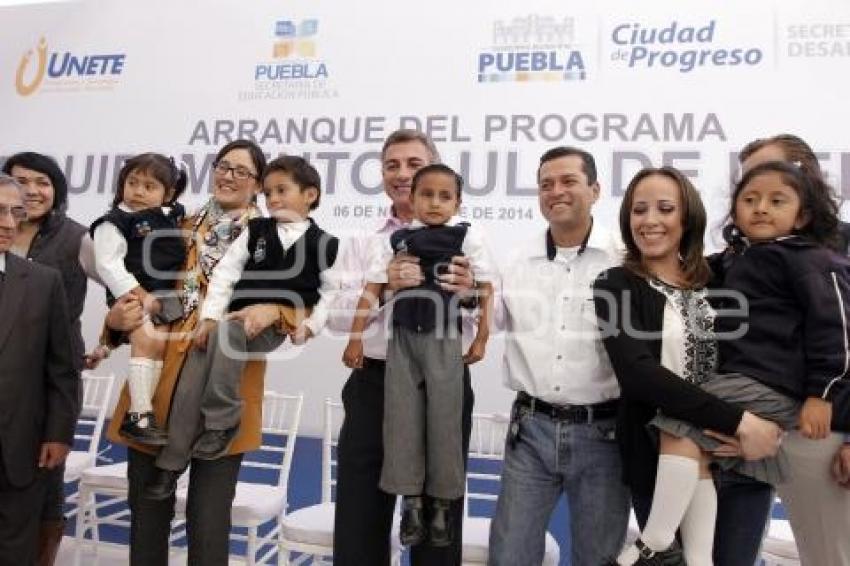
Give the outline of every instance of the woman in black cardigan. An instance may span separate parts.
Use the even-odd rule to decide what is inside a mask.
[[[623,459],[624,480],[631,490],[636,515],[641,526],[645,524],[652,500],[658,457],[658,438],[645,427],[658,411],[723,435],[728,442],[721,451],[739,450],[747,459],[758,459],[775,452],[779,430],[776,425],[722,401],[702,390],[699,386],[664,367],[661,362],[665,307],[668,300],[665,290],[690,292],[705,286],[711,274],[703,257],[703,240],[707,217],[698,193],[680,172],[670,167],[640,171],[628,186],[620,211],[620,227],[626,250],[624,265],[604,272],[595,283],[595,305],[604,343],[622,390],[617,429],[617,435]],[[753,566],[772,499],[771,487],[728,472],[718,480],[718,516],[714,548],[716,566]],[[636,199],[636,191],[641,184],[643,188]],[[667,193],[656,187],[667,185]],[[677,340],[686,341],[683,333]]]

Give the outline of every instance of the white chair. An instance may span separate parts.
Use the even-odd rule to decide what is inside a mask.
[[[242,471],[252,470],[253,474],[265,476],[256,482],[238,481],[231,511],[232,527],[247,528],[247,535],[231,532],[231,540],[247,542],[245,561],[248,565],[269,564],[279,550],[280,521],[286,511],[289,476],[300,419],[303,400],[303,395],[287,395],[266,390],[263,403],[263,441],[259,451],[246,454],[242,462]],[[184,485],[177,490],[176,510],[179,517],[184,517],[187,502],[188,488]],[[262,536],[258,535],[259,527],[274,522],[272,529]],[[265,550],[258,558],[258,552]]]
[[[764,566],[797,566],[801,564],[795,539],[789,521],[785,519],[771,518],[768,529],[762,544],[761,558],[764,562]],[[781,504],[777,498],[774,503],[774,507]]]
[[[498,496],[498,489],[504,457],[504,446],[510,417],[502,414],[474,414],[470,443],[464,524],[463,531],[462,562],[463,566],[479,566],[487,563],[489,554],[489,536],[491,521],[488,517],[474,516],[470,515],[470,504],[476,502],[489,504],[491,514]],[[553,536],[547,532],[546,536],[543,566],[557,566],[560,558],[560,549]]]
[[[65,462],[64,483],[70,483],[77,482],[85,469],[96,465],[100,440],[114,382],[114,375],[98,376],[84,371],[81,377],[82,400],[80,413],[74,435],[75,447],[69,453]],[[77,504],[79,497],[79,490],[75,490],[66,496],[66,503],[72,504],[73,508],[66,513],[66,517],[70,517],[77,513]]]
[[[127,462],[121,462],[102,466],[93,465],[83,470],[80,475],[79,488],[79,503],[76,521],[75,538],[74,564],[78,566],[81,562],[83,547],[86,542],[86,534],[90,535],[94,554],[97,555],[99,540],[99,527],[107,525],[130,529],[130,512],[127,506],[127,498],[129,486],[127,476]],[[185,486],[188,482],[188,473],[184,473],[178,480],[178,487]]]
[[[332,556],[334,527],[337,448],[339,432],[344,415],[342,404],[326,399],[324,405],[324,419],[322,443],[321,503],[293,511],[285,516],[282,521],[280,548],[281,565],[294,565],[303,564],[312,558],[313,564],[325,564],[324,558]],[[396,521],[391,536],[391,560],[394,565],[400,564],[401,552]],[[291,557],[293,553],[299,554],[296,560]]]

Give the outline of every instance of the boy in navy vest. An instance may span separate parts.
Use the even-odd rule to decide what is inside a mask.
[[[463,496],[465,479],[461,430],[463,365],[477,362],[483,357],[489,333],[490,312],[492,307],[492,263],[481,235],[468,224],[455,219],[461,199],[462,179],[449,167],[438,163],[421,168],[412,179],[411,196],[414,218],[410,226],[373,241],[364,291],[358,303],[349,343],[342,359],[348,367],[359,367],[363,358],[362,334],[367,324],[370,309],[382,292],[388,264],[395,253],[407,253],[418,257],[425,279],[419,286],[398,291],[394,298],[392,316],[393,328],[387,351],[384,412],[384,458],[380,484],[382,491],[404,495],[401,535],[402,545],[417,545],[429,535],[433,546],[448,546],[453,538],[447,512],[451,501]],[[459,297],[440,288],[436,278],[459,255],[467,256],[479,287],[482,309],[477,334],[466,356],[461,349]],[[425,493],[434,500],[431,516],[426,525],[422,500]]]
[[[239,427],[242,404],[240,396],[240,379],[247,359],[270,352],[282,344],[286,336],[278,331],[277,325],[269,326],[256,335],[241,322],[226,316],[226,311],[233,312],[255,304],[279,304],[296,309],[296,327],[289,329],[293,343],[301,344],[321,331],[327,319],[327,307],[336,285],[330,272],[338,252],[338,239],[320,229],[307,215],[318,206],[320,198],[320,178],[318,172],[301,157],[283,156],[270,162],[262,174],[263,191],[271,217],[250,219],[248,227],[231,245],[214,270],[200,312],[201,321],[195,338],[195,347],[205,350],[210,332],[218,332],[217,350],[211,360],[201,395],[202,430],[194,442],[175,442],[173,446],[184,445],[191,446],[191,453],[181,454],[184,459],[181,465],[176,465],[176,455],[170,450],[169,464],[173,469],[159,469],[154,481],[145,490],[149,499],[165,499],[173,493],[177,478],[191,458],[215,459],[225,454]],[[169,430],[169,437],[176,434],[198,434],[194,431]]]

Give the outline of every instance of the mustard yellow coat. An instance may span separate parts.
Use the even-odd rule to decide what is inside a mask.
[[[243,402],[240,428],[227,454],[243,453],[259,448],[261,442],[262,406],[266,360],[248,360],[242,375],[240,392]],[[172,323],[171,333],[182,333],[183,339],[173,338],[167,342],[161,375],[152,400],[153,409],[158,423],[166,424],[173,394],[184,363],[191,346],[191,334],[198,322],[199,310],[197,307],[188,318]],[[119,435],[118,430],[129,407],[129,396],[128,387],[125,383],[107,432],[110,441],[123,444],[145,453],[156,454],[156,448],[128,441]],[[279,331],[291,330],[296,323],[296,313],[288,307],[280,307]],[[197,264],[198,252],[194,237],[187,245],[186,272]],[[196,217],[185,219],[183,227],[186,231],[194,228]],[[202,239],[207,229],[206,223],[201,223],[197,235]],[[206,289],[208,282],[201,274],[202,296]]]

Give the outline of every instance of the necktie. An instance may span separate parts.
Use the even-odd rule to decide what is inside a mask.
[[[4,271],[0,271],[0,298],[2,297],[4,285],[5,277],[5,273]]]

